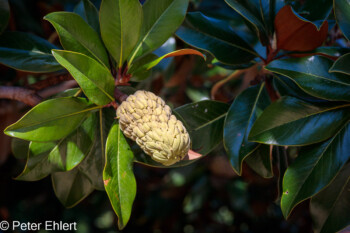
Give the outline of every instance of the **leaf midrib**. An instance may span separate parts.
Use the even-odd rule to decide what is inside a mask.
[[[101,106],[96,106],[98,107],[87,108],[89,109],[84,109],[84,110],[72,113],[58,116],[54,117],[54,118],[43,121],[38,122],[40,123],[29,124],[25,126],[20,128],[16,128],[9,131],[13,131],[17,129],[23,129],[38,125],[43,124],[45,124],[52,121],[59,120],[64,118],[73,116],[81,114],[97,109],[101,108]]]

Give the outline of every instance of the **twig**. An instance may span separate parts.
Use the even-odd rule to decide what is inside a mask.
[[[28,89],[20,87],[0,86],[0,98],[17,100],[31,106],[35,106],[36,105],[42,101],[42,97],[36,94],[37,93],[33,90]]]
[[[116,87],[114,93],[114,95],[115,99],[119,101],[120,103],[124,101],[128,98],[128,95],[122,92]]]
[[[56,85],[65,81],[71,80],[73,79],[69,74],[65,74],[63,75],[48,77],[47,79],[40,81],[37,82],[29,86],[30,89],[39,90]]]

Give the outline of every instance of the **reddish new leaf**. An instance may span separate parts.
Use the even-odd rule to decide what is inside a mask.
[[[275,18],[275,25],[277,44],[277,49],[281,49],[289,51],[309,51],[314,49],[322,45],[325,40],[327,36],[328,28],[328,22],[324,21],[319,30],[313,23],[301,17],[295,12],[293,11],[292,6],[286,5],[278,12]]]

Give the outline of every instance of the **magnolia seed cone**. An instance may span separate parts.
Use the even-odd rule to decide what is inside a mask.
[[[138,91],[134,94],[129,96],[117,109],[117,117],[119,120],[120,127],[125,136],[135,141],[145,153],[152,157],[152,159],[166,166],[171,165],[183,159],[187,154],[190,148],[190,138],[188,132],[181,122],[173,115],[169,106],[159,97],[150,92],[144,91]]]

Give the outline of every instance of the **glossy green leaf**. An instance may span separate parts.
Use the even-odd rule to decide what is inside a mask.
[[[55,142],[42,143],[36,142],[31,142],[29,146],[27,162],[23,172],[15,179],[20,180],[32,181],[39,180],[54,172],[64,171],[68,171],[74,168],[90,153],[94,139],[97,122],[97,118],[95,115],[91,115],[75,132],[59,141]]]
[[[228,104],[214,101],[206,100],[195,103],[187,104],[173,110],[184,120],[185,126],[190,135],[192,143],[192,149],[198,153],[205,155],[212,151],[216,147],[222,142],[223,134],[223,128],[224,122],[229,106]]]
[[[283,180],[283,193],[281,201],[282,212],[287,217],[295,206],[302,201],[316,194],[331,182],[350,157],[350,124],[346,124],[342,129],[338,131],[336,135],[327,141],[323,143],[303,148],[294,162],[288,167]]]
[[[350,116],[350,105],[334,105],[320,104],[316,105],[291,97],[284,97],[271,104],[262,114],[253,125],[248,140],[267,144],[280,145],[306,145],[320,142],[329,138],[336,134]]]
[[[68,135],[76,129],[89,114],[91,112],[99,107],[94,106],[89,102],[82,98],[67,97],[65,98],[61,98],[48,100],[39,104],[33,108],[18,121],[5,129],[5,134],[26,140],[42,142],[53,141],[58,140]]]
[[[78,14],[99,34],[100,32],[99,19],[99,15],[98,11],[94,5],[94,4],[89,1],[91,0],[81,0],[76,6],[74,9],[74,13]]]
[[[258,4],[256,0],[255,3],[251,1],[229,0],[225,0],[226,3],[232,8],[249,22],[251,23],[256,30],[258,34],[261,41],[265,44],[268,42],[268,38],[266,30],[264,24],[263,20],[264,18],[264,8],[253,6]]]
[[[338,25],[342,31],[345,37],[349,40],[350,40],[350,2],[346,0],[334,0],[334,9],[335,15]]]
[[[322,56],[309,56],[311,57],[285,59],[281,60],[276,60],[271,63],[265,68],[275,73],[283,75],[291,79],[307,93],[318,98],[336,101],[350,101],[350,79],[347,75],[336,73],[329,73],[328,71],[333,63],[331,60]]]
[[[81,53],[94,58],[107,67],[109,67],[108,55],[107,54],[104,46],[97,32],[90,26],[78,15],[74,13],[68,12],[56,12],[48,14],[43,18],[48,20],[55,28],[60,38],[61,43],[64,49]]]
[[[207,51],[221,62],[227,64],[241,64],[249,62],[257,56],[257,53],[241,38],[235,33],[227,22],[208,17],[198,12],[188,13],[186,19],[186,24],[180,27],[176,34],[181,40],[194,47],[200,49]]]
[[[313,221],[313,227],[315,233],[320,233],[337,232],[341,230],[350,224],[350,219],[348,214],[350,209],[350,166],[346,165],[342,170],[335,178],[329,186],[328,186],[318,194],[311,199],[310,206],[310,210]]]
[[[0,0],[0,34],[5,30],[8,24],[10,16],[10,9],[9,5],[8,0]]]
[[[68,70],[81,87],[84,93],[89,99],[92,102],[98,105],[106,105],[114,100],[114,79],[108,69],[93,59],[83,54],[69,51],[61,50],[53,50],[52,52],[57,61]]]
[[[340,57],[335,61],[333,65],[330,69],[329,71],[331,72],[342,73],[349,75],[350,75],[350,53],[349,53]],[[349,77],[350,79],[350,76]]]
[[[106,162],[103,174],[103,178],[106,190],[113,208],[118,217],[118,223],[119,229],[123,229],[129,220],[131,213],[133,204],[136,194],[136,182],[133,171],[133,162],[134,156],[130,148],[119,127],[119,124],[114,124],[112,127],[107,139],[106,148]]]
[[[52,184],[56,196],[60,201],[66,208],[72,208],[87,197],[94,189],[89,178],[85,174],[79,170],[79,167],[67,172],[57,172],[51,175]]]
[[[102,38],[108,50],[117,63],[120,68],[128,57],[134,48],[139,39],[140,31],[142,23],[143,16],[142,9],[141,5],[138,0],[103,0],[101,4],[100,11],[100,22],[101,32]]]
[[[269,97],[264,84],[260,85],[254,86],[243,91],[240,95],[236,97],[227,114],[224,126],[224,135],[223,137],[225,150],[227,151],[231,164],[237,174],[241,175],[242,169],[242,164],[245,158],[257,148],[259,144],[257,143],[248,141],[248,136],[253,124],[263,111],[270,103]]]
[[[294,97],[310,102],[320,103],[321,102],[327,102],[327,100],[323,100],[310,95],[305,92],[294,82],[290,79],[282,75],[274,74],[273,79],[273,83],[275,88],[281,96],[290,96]]]
[[[63,68],[58,64],[54,58],[51,53],[51,49],[56,49],[57,47],[45,40],[32,34],[20,32],[6,32],[1,35],[0,40],[0,63],[15,69],[32,72],[50,72],[57,71]]]
[[[142,6],[144,14],[144,18],[143,23],[141,29],[141,34],[140,39],[137,46],[133,52],[130,59],[129,66],[135,58],[153,51],[159,47],[168,40],[184,20],[188,6],[189,0],[164,0],[160,1],[156,0],[147,0]]]
[[[268,145],[260,145],[253,153],[248,156],[245,160],[249,167],[259,175],[265,178],[269,178],[273,177],[273,173],[272,160],[270,150],[270,146]]]

